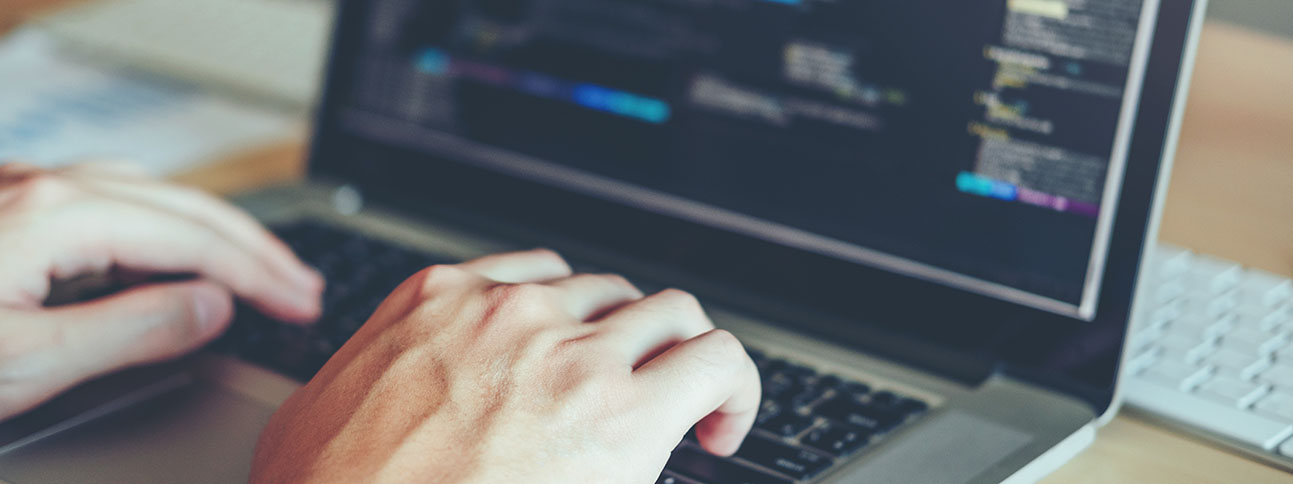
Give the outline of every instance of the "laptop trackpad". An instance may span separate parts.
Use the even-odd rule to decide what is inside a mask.
[[[920,426],[895,445],[884,448],[854,474],[850,474],[846,482],[896,483],[960,484],[979,474],[1026,445],[1031,439],[1030,435],[961,411],[952,411],[936,417],[936,421]]]
[[[230,483],[247,481],[254,445],[260,431],[274,411],[274,407],[252,400],[211,383],[197,383],[177,389],[96,420],[91,421],[0,455],[0,479],[14,484],[127,482],[132,483]]]

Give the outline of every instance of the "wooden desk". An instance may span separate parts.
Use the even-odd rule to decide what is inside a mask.
[[[1284,274],[1293,274],[1293,91],[1293,43],[1223,24],[1208,23],[1204,32],[1160,236],[1163,240]],[[1094,446],[1044,480],[1047,484],[1092,483],[1268,483],[1293,481],[1293,476],[1153,425],[1132,414],[1122,414],[1101,430]],[[226,194],[302,176],[302,142],[296,139],[273,146],[253,148],[241,155],[175,177],[179,180]],[[0,11],[0,32],[16,24],[22,15],[63,0],[1,0],[13,6]]]

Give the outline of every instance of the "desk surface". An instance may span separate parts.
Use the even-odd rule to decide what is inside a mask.
[[[1293,43],[1222,24],[1210,23],[1205,26],[1160,235],[1162,240],[1283,274],[1293,274],[1293,96],[1287,88],[1293,84]],[[1257,483],[1290,481],[1289,475],[1146,422],[1135,415],[1124,413],[1100,430],[1094,446],[1044,480],[1046,484],[1183,482],[1202,483]],[[298,140],[272,146],[252,148],[240,155],[179,175],[175,179],[225,193],[298,178],[302,173],[302,142]],[[22,15],[64,0],[4,0],[12,6],[0,11],[0,33],[19,22]]]

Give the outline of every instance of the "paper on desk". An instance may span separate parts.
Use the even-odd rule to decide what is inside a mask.
[[[139,163],[155,174],[170,174],[215,158],[230,151],[290,137],[300,129],[301,121],[291,115],[237,102],[184,83],[85,64],[56,48],[55,41],[45,33],[28,27],[0,40],[0,161],[21,160],[48,167],[93,158],[128,159]]]

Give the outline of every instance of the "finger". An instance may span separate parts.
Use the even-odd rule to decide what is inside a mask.
[[[621,276],[610,274],[581,274],[552,281],[546,284],[561,289],[561,299],[567,311],[579,321],[588,321],[624,304],[643,298],[643,293]]]
[[[37,323],[55,329],[61,337],[58,356],[71,373],[66,377],[78,380],[117,369],[169,359],[199,348],[219,335],[227,325],[233,314],[232,297],[228,290],[213,281],[195,280],[140,287],[93,301],[39,312]]]
[[[572,271],[568,263],[557,253],[546,249],[534,249],[526,251],[513,252],[489,255],[459,264],[458,266],[498,282],[511,283],[542,282],[570,276]]]
[[[86,191],[133,202],[178,215],[208,226],[219,235],[240,246],[293,283],[307,290],[322,288],[323,280],[319,274],[298,259],[290,248],[249,215],[218,198],[199,190],[163,183],[144,176],[130,175],[131,169],[125,165],[106,163],[76,165],[75,171],[68,172],[72,179]]]
[[[30,175],[43,172],[43,169],[33,164],[22,162],[8,162],[0,165],[0,182],[10,181],[14,179],[20,179]]]
[[[142,165],[127,160],[111,159],[95,159],[65,166],[56,170],[58,173],[79,176],[88,175],[117,177],[122,178],[145,179],[150,178],[150,174]]]
[[[735,336],[721,329],[716,329],[678,344],[645,364],[634,372],[636,381],[645,387],[643,394],[654,396],[650,404],[667,424],[670,436],[681,437],[694,423],[698,440],[703,448],[717,455],[730,455],[736,451],[752,426],[761,398],[760,383],[756,368]]]
[[[318,317],[320,291],[301,288],[268,268],[254,256],[223,238],[206,226],[181,217],[120,201],[95,199],[94,203],[78,203],[42,214],[39,224],[34,224],[20,237],[6,237],[0,231],[0,267],[6,267],[7,277],[0,279],[0,294],[17,294],[39,302],[47,295],[49,273],[77,273],[76,267],[121,267],[167,273],[194,273],[223,284],[258,308],[271,316],[290,321],[307,321]]]
[[[690,294],[676,289],[668,289],[622,306],[601,319],[598,338],[608,343],[630,363],[637,367],[669,348],[678,343],[714,329],[713,323],[705,314],[696,298]]]

